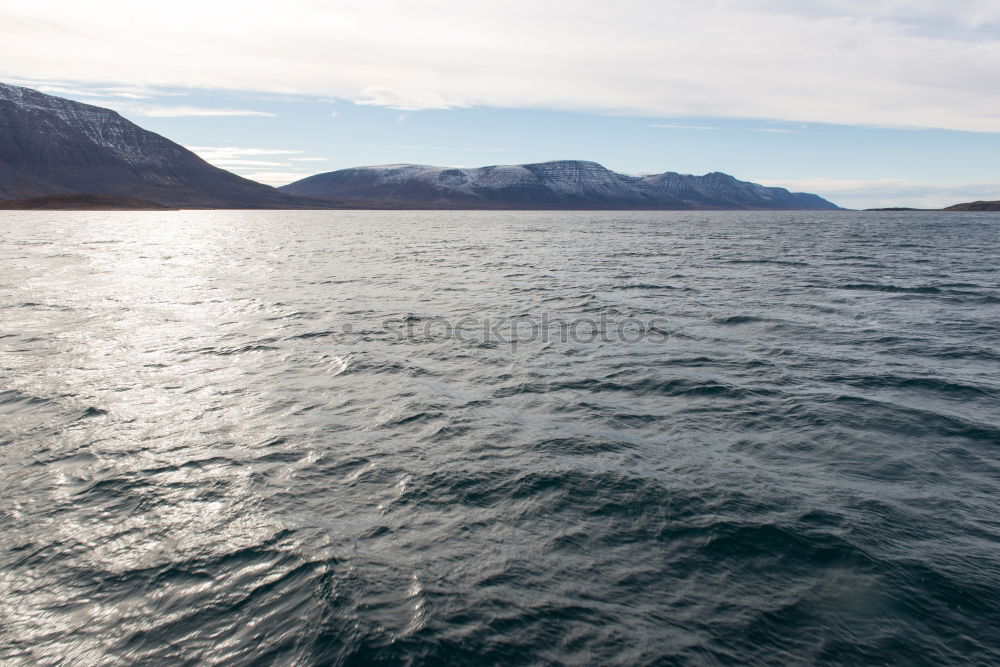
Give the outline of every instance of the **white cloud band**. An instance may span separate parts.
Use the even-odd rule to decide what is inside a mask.
[[[508,0],[502,3],[462,3],[446,0],[385,0],[376,3],[246,0],[236,10],[230,2],[207,3],[190,0],[144,4],[138,21],[133,3],[123,0],[25,2],[0,0],[4,38],[0,43],[0,75],[52,80],[113,81],[120,84],[220,88],[329,96],[404,110],[476,106],[576,109],[614,113],[761,118],[848,124],[927,127],[1000,132],[1000,89],[995,82],[1000,66],[1000,5],[993,0],[911,0],[818,0],[808,3],[785,0],[623,0],[610,6],[603,0]],[[179,108],[152,110],[146,115],[266,115],[252,110]]]

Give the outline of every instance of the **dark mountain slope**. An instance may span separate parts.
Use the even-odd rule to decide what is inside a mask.
[[[154,133],[145,130],[110,110],[48,95],[22,87],[0,84],[0,200],[53,194],[98,193],[151,200],[169,206],[194,207],[259,208],[311,207],[321,203],[305,201],[210,165],[189,150]]]

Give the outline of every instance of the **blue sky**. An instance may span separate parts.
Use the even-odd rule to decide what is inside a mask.
[[[626,173],[724,171],[742,179],[818,193],[848,208],[886,205],[939,206],[969,199],[1000,199],[1000,2],[961,1],[821,0],[807,4],[767,0],[574,2],[457,3],[446,0],[385,0],[378,2],[289,0],[281,6],[260,2],[174,3],[143,8],[127,2],[98,0],[86,6],[55,0],[36,6],[0,0],[0,79],[118,110],[133,121],[195,150],[212,163],[275,186],[315,173],[351,166],[405,162],[470,166],[563,159],[589,159]]]

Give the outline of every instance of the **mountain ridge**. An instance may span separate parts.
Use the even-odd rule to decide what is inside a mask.
[[[32,89],[0,83],[0,199],[17,199],[50,195],[98,193],[104,195],[144,199],[174,207],[223,208],[295,208],[312,207],[318,202],[308,202],[211,165],[189,150],[156,133],[143,129],[112,110],[42,93]]]
[[[737,179],[720,171],[698,176],[670,172],[634,176],[615,172],[595,162],[583,160],[558,160],[548,162],[466,168],[411,164],[395,164],[358,167],[317,174],[278,188],[282,192],[304,196],[335,199],[368,207],[403,208],[540,209],[623,210],[841,210],[838,206],[814,194],[789,192],[786,188],[768,187]]]
[[[107,196],[140,199],[176,208],[266,208],[459,209],[694,210],[840,210],[837,206],[819,196],[742,181],[718,171],[699,176],[669,172],[634,176],[615,172],[593,161],[571,160],[466,168],[408,164],[357,167],[314,175],[276,189],[215,167],[181,145],[137,125],[112,110],[46,94],[33,89],[0,83],[0,201],[59,195]]]

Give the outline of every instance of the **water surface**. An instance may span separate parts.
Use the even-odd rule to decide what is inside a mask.
[[[724,664],[997,664],[1000,650],[1000,215],[955,213],[738,213],[204,212],[154,213],[4,213],[0,232],[0,661],[13,664],[250,663],[271,664],[607,663]],[[607,336],[562,336],[553,322],[592,322]],[[507,317],[549,322],[512,345]],[[617,338],[618,322],[656,335]]]

